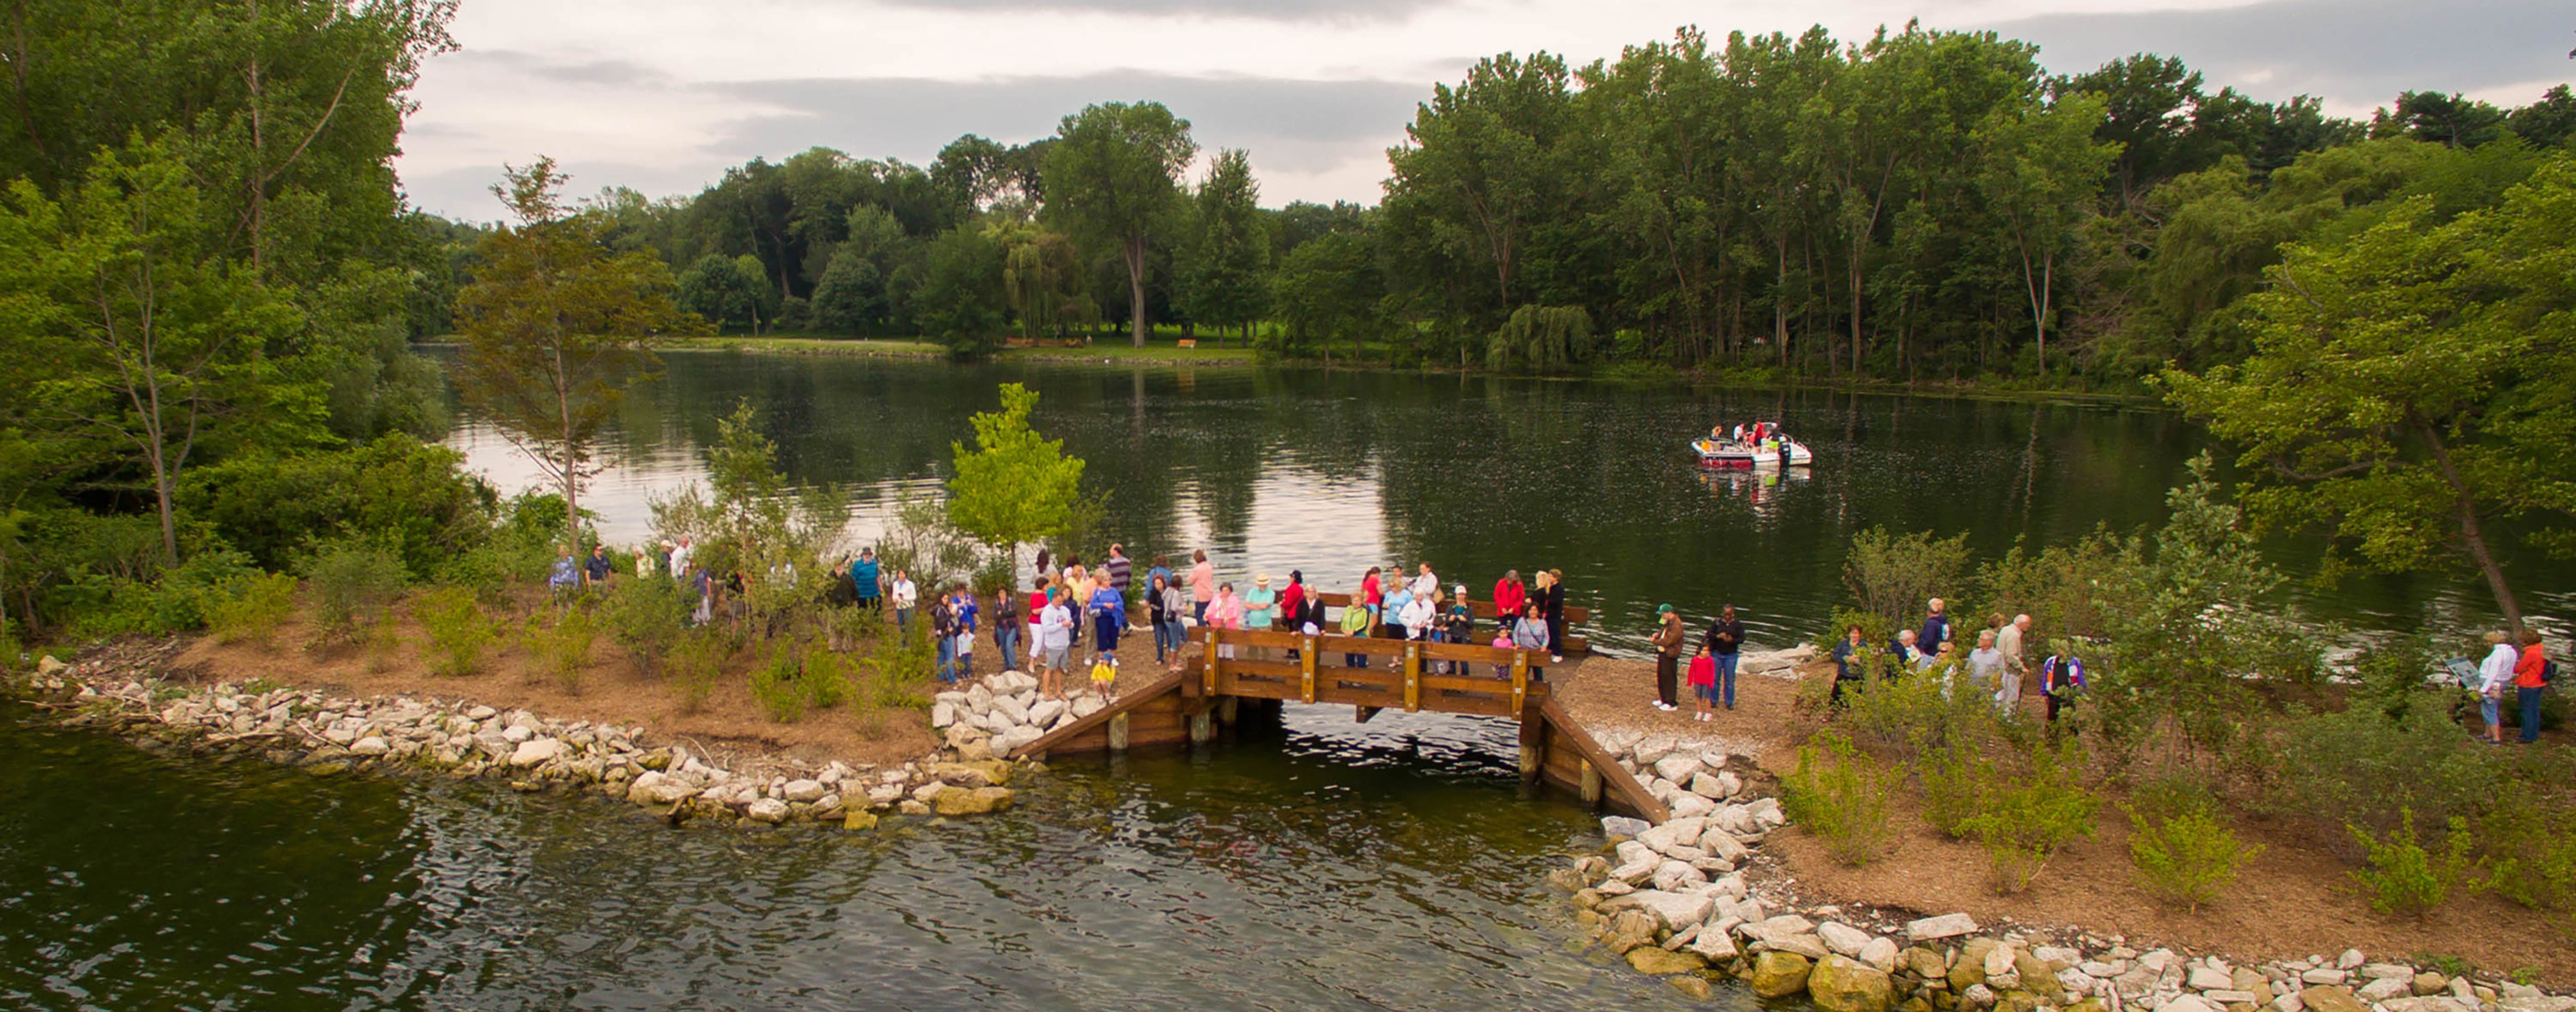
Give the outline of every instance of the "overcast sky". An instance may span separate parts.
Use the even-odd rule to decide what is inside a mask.
[[[1546,49],[1581,64],[1694,23],[1720,39],[1730,30],[1795,32],[1819,22],[1846,40],[1917,17],[1931,28],[1990,28],[2038,43],[2051,70],[2081,70],[2138,50],[2180,55],[2210,79],[2269,100],[2314,93],[2336,114],[2364,115],[2402,89],[2452,89],[2504,105],[2525,104],[2575,71],[2576,9],[2565,0],[2238,0],[1383,0],[465,0],[454,31],[464,50],[434,59],[423,74],[399,169],[412,201],[433,213],[481,221],[501,214],[487,189],[503,165],[549,153],[573,173],[576,193],[619,184],[656,196],[692,193],[754,155],[776,160],[813,146],[922,164],[962,132],[1016,143],[1051,133],[1060,117],[1092,101],[1160,100],[1190,122],[1201,146],[1248,148],[1268,206],[1295,200],[1376,202],[1385,155],[1435,81],[1455,81],[1479,56]]]

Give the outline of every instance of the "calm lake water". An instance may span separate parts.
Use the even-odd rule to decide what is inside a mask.
[[[1290,707],[1283,725],[1190,754],[1063,764],[1004,818],[937,826],[898,819],[886,832],[673,830],[607,799],[518,795],[486,783],[308,777],[291,768],[166,758],[90,734],[51,730],[0,704],[0,857],[0,1008],[233,1009],[1386,1008],[1683,1007],[1679,993],[1575,947],[1567,907],[1540,884],[1556,860],[1600,845],[1596,823],[1571,804],[1520,795],[1510,724],[1391,712],[1362,727],[1344,709]],[[2161,520],[2162,496],[2204,437],[2169,414],[2115,407],[1718,391],[1431,376],[1269,371],[1141,371],[1072,365],[958,368],[932,363],[689,353],[628,407],[595,499],[610,539],[642,540],[649,495],[697,476],[717,418],[743,397],[758,402],[794,481],[842,483],[858,493],[863,534],[900,492],[930,488],[998,382],[1020,380],[1044,392],[1037,425],[1089,461],[1088,477],[1110,491],[1118,535],[1147,553],[1207,547],[1230,578],[1302,568],[1330,588],[1348,588],[1367,565],[1427,560],[1482,592],[1503,569],[1563,568],[1573,600],[1599,608],[1596,638],[1629,646],[1657,602],[1697,615],[1732,601],[1770,645],[1810,637],[1837,601],[1844,542],[1865,526],[1962,531],[1984,552]],[[2300,594],[2314,611],[2373,629],[2484,615],[2475,586],[2449,579],[2356,581]],[[1812,473],[1783,480],[1699,472],[1682,441],[1714,422],[1774,417],[1819,451]],[[508,487],[530,472],[495,434],[467,419],[451,439]],[[2523,567],[2534,612],[2568,614],[2567,575]],[[2276,557],[2304,574],[2314,546],[2283,542]],[[1716,1007],[1751,1012],[1750,995],[1728,988]]]

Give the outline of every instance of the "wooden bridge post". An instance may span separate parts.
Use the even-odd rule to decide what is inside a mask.
[[[1546,719],[1539,706],[1518,705],[1519,690],[1515,689],[1516,705],[1520,720],[1519,749],[1519,771],[1524,783],[1537,781],[1543,774],[1548,729]]]
[[[1304,637],[1304,648],[1300,651],[1302,675],[1301,702],[1313,703],[1315,699],[1318,637],[1312,635]]]
[[[1218,720],[1221,724],[1229,726],[1236,724],[1239,718],[1239,705],[1241,697],[1229,695],[1219,698],[1217,705]]]
[[[1187,732],[1190,743],[1195,746],[1208,743],[1214,736],[1213,726],[1215,709],[1214,705],[1203,705],[1187,716]]]
[[[1601,772],[1587,759],[1581,763],[1580,795],[1585,803],[1597,812],[1601,807],[1604,799],[1604,778]]]
[[[1129,744],[1129,714],[1124,711],[1111,716],[1106,726],[1106,734],[1108,747],[1111,752],[1125,752]]]
[[[1512,706],[1515,712],[1523,712],[1526,704],[1529,666],[1528,651],[1516,649],[1511,670],[1512,696]]]
[[[1408,640],[1403,658],[1404,668],[1404,703],[1407,713],[1418,712],[1420,696],[1420,669],[1421,665],[1419,641]]]
[[[1212,626],[1202,626],[1205,639],[1204,689],[1206,695],[1214,695],[1217,690],[1219,678],[1219,630]]]

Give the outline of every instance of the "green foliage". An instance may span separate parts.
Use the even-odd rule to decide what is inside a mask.
[[[2367,866],[2351,874],[2377,913],[2421,918],[2444,903],[2472,865],[2472,841],[2465,819],[2453,817],[2439,854],[2424,849],[2416,831],[2415,812],[2401,808],[2398,828],[2378,838],[2357,824],[2346,828],[2367,853]]]
[[[750,690],[755,702],[771,720],[781,723],[794,723],[803,717],[809,704],[808,693],[796,654],[791,649],[774,649],[763,662],[755,667],[751,675]]]
[[[406,584],[401,559],[389,548],[370,540],[344,539],[323,544],[306,563],[305,576],[310,583],[316,643],[343,641],[374,624]]]
[[[733,642],[721,628],[710,626],[688,630],[682,633],[670,655],[669,669],[672,683],[679,697],[683,711],[689,713],[700,712],[716,687],[724,664],[732,654]]]
[[[610,640],[629,653],[639,673],[649,678],[660,674],[663,663],[683,635],[688,606],[677,583],[658,574],[616,580],[602,600],[600,622]]]
[[[2524,907],[2555,912],[2564,917],[2576,913],[2576,812],[2550,793],[2556,787],[2554,769],[2540,779],[2513,782],[2495,793],[2491,808],[2475,823],[2485,874],[2471,884],[2479,891],[2491,892]]]
[[[817,640],[806,645],[802,653],[800,680],[806,701],[814,709],[830,709],[840,705],[851,696],[852,665],[845,657]]]
[[[1862,866],[1878,857],[1890,838],[1889,798],[1902,780],[1902,770],[1888,767],[1854,747],[1850,740],[1827,730],[1800,747],[1798,768],[1782,784],[1782,804],[1791,821],[1823,840],[1830,855],[1846,866]]]
[[[339,450],[239,456],[195,471],[179,499],[191,515],[218,526],[227,542],[249,553],[261,566],[283,570],[318,543],[349,535],[377,539],[394,547],[406,572],[414,579],[431,578],[444,560],[479,545],[488,535],[500,506],[494,489],[462,468],[462,453],[401,435],[388,435],[366,444]]]
[[[734,258],[708,252],[677,278],[675,296],[678,305],[704,319],[720,332],[757,333],[762,318],[763,294],[775,292],[764,281],[759,260],[747,257]]]
[[[2133,554],[2138,542],[2117,536],[2106,529],[2099,529],[2076,542],[2053,545],[2034,553],[2018,542],[2001,557],[1980,565],[1975,583],[1981,589],[1983,605],[1978,614],[2032,615],[2034,630],[2045,630],[2048,637],[2101,638],[2109,629],[2096,583],[2102,578],[2137,564]],[[2026,643],[2025,649],[2034,664],[2042,655],[2039,643]]]
[[[839,545],[851,513],[840,489],[817,485],[791,495],[785,475],[776,466],[776,446],[762,431],[763,419],[747,399],[718,422],[718,437],[706,451],[709,488],[703,491],[694,484],[650,500],[656,534],[667,539],[692,537],[698,563],[714,574],[742,573],[746,580],[746,599],[754,618],[768,629],[810,610],[836,575],[826,556]]]
[[[1220,150],[1212,160],[1208,176],[1192,200],[1192,230],[1184,254],[1185,271],[1179,287],[1183,309],[1192,321],[1220,328],[1249,325],[1258,319],[1266,302],[1265,276],[1269,265],[1271,247],[1258,205],[1258,185],[1251,173],[1248,153],[1239,149]]]
[[[2023,890],[2058,850],[2077,839],[2093,837],[2101,798],[2081,782],[2085,758],[2075,738],[2068,736],[2055,751],[2042,746],[2027,757],[2018,776],[2005,776],[1986,793],[1978,814],[1965,821],[1964,828],[1988,852],[1997,891],[2009,893]]]
[[[1142,348],[1147,332],[1146,281],[1148,247],[1170,230],[1176,207],[1177,181],[1198,150],[1189,133],[1190,125],[1157,102],[1113,103],[1087,105],[1081,112],[1062,118],[1055,141],[1042,158],[1048,213],[1064,221],[1077,236],[1099,247],[1117,249],[1129,279],[1133,344]]]
[[[1926,670],[1908,668],[1892,678],[1872,676],[1846,688],[1846,711],[1840,721],[1860,740],[1909,755],[1919,755],[1956,744],[1976,742],[1997,725],[1991,702],[1982,693],[1954,691],[1949,667]]]
[[[458,677],[474,674],[481,669],[486,651],[498,638],[498,625],[486,614],[474,589],[462,586],[442,586],[423,592],[412,599],[412,612],[424,629],[432,655],[432,670],[441,676]]]
[[[1005,311],[1009,305],[1005,282],[1005,248],[980,230],[962,227],[939,235],[928,247],[927,272],[918,294],[917,310],[924,335],[946,346],[952,359],[962,361],[976,360],[993,352],[1005,330]]]
[[[2348,826],[2357,826],[2383,834],[2394,832],[2405,812],[2417,813],[2440,824],[2479,812],[2496,792],[2500,772],[2490,751],[2463,748],[2461,731],[2450,718],[2448,701],[2435,692],[2420,689],[2408,697],[2401,715],[2393,718],[2377,706],[2357,705],[2336,713],[2297,715],[2277,726],[2280,766],[2264,801],[2276,816],[2309,828],[2319,844],[2350,854]]]
[[[2196,913],[2198,906],[2220,899],[2232,884],[2241,866],[2263,852],[2262,846],[2242,844],[2220,819],[2216,806],[2205,801],[2197,804],[2162,805],[2167,811],[2151,814],[2146,806],[2132,806],[2128,813],[2131,821],[2130,856],[2143,886],[2153,895]]]
[[[1485,367],[1498,372],[1560,372],[1592,360],[1599,341],[1589,314],[1580,306],[1554,307],[1527,305],[1518,308],[1486,341]]]
[[[223,593],[204,605],[207,625],[219,642],[228,644],[246,641],[261,644],[270,643],[275,631],[293,612],[298,584],[294,576],[287,574],[256,573],[243,575],[228,583]]]
[[[1062,453],[1062,440],[1043,440],[1028,423],[1040,395],[1015,382],[1000,387],[1002,410],[973,415],[976,449],[970,453],[962,443],[952,443],[955,472],[949,483],[948,518],[959,528],[989,545],[1006,548],[1021,543],[1042,541],[1063,532],[1077,498],[1085,461]]]
[[[1974,744],[1963,739],[1955,739],[1943,747],[1925,751],[1918,765],[1924,819],[1950,839],[1965,840],[1971,835],[1973,821],[1984,810],[1987,796],[2000,776],[1993,762],[1985,758]]]
[[[1961,588],[1973,558],[1964,534],[1947,539],[1936,539],[1927,531],[1895,536],[1880,526],[1854,534],[1844,562],[1843,581],[1862,612],[1887,617],[1902,627],[1907,618],[1924,610],[1930,597],[1953,594]]]
[[[600,622],[587,607],[574,606],[554,610],[550,620],[543,609],[527,618],[524,635],[527,651],[544,673],[550,676],[568,693],[580,692],[583,669],[587,666],[600,631]]]

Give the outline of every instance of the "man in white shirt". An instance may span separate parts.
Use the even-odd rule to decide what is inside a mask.
[[[890,593],[891,601],[896,610],[899,634],[908,634],[909,621],[917,603],[918,590],[905,570],[897,570],[895,581]]]
[[[1437,593],[1436,586],[1429,594],[1418,593],[1405,603],[1398,615],[1399,622],[1406,629],[1406,638],[1410,640],[1424,640],[1437,613],[1433,600]]]
[[[673,579],[682,579],[688,574],[693,555],[693,543],[691,538],[685,535],[679,538],[677,547],[671,552],[669,570]]]
[[[2515,669],[2519,656],[2509,643],[2509,638],[2504,632],[2490,632],[2485,639],[2492,646],[2489,654],[2480,664],[2481,682],[2479,689],[2482,714],[2486,722],[2486,739],[2490,745],[2502,745],[2500,701],[2505,690],[2514,685]]]
[[[1417,599],[1431,598],[1437,595],[1440,590],[1440,583],[1430,564],[1426,561],[1418,564],[1418,576],[1412,581],[1410,588],[1412,595]]]
[[[2024,654],[2026,635],[2033,621],[2028,614],[2019,614],[1996,635],[1995,647],[2002,655],[2003,667],[1997,698],[1999,705],[2009,712],[2017,708],[2022,692],[2022,683],[2027,671],[2027,664]]]
[[[1040,612],[1037,646],[1042,668],[1041,687],[1042,698],[1063,699],[1062,679],[1068,667],[1074,616],[1061,594],[1052,597]]]

